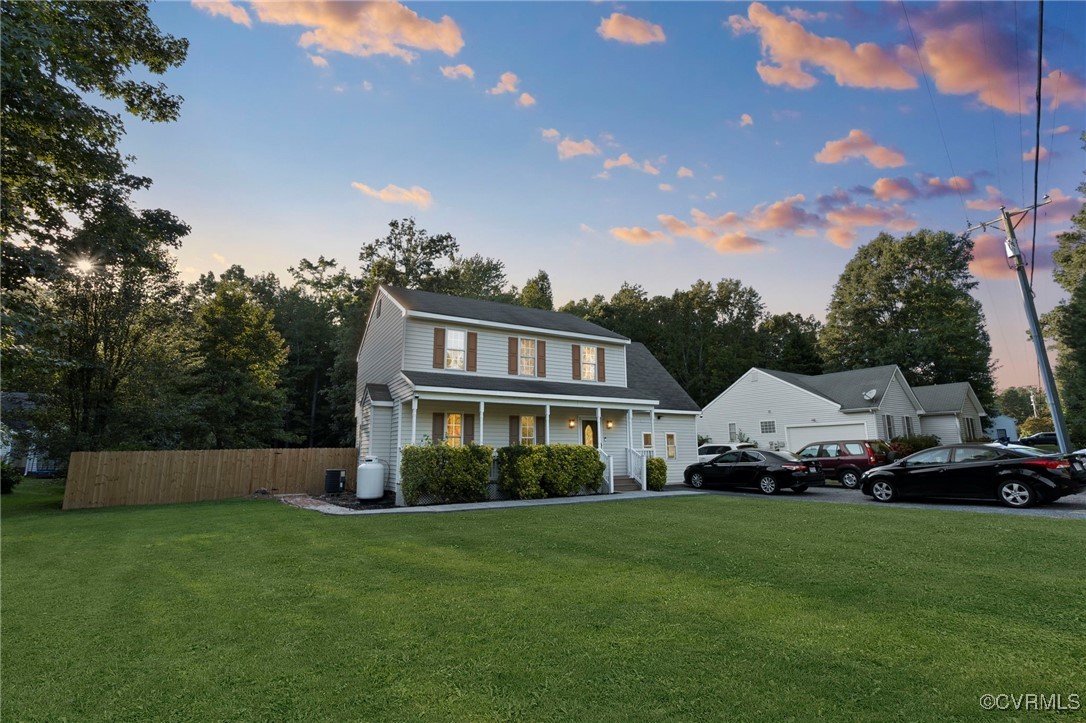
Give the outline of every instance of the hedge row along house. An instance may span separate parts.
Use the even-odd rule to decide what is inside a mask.
[[[602,490],[608,493],[624,488],[645,489],[645,461],[653,456],[666,460],[668,483],[681,483],[684,468],[696,460],[699,407],[642,344],[570,314],[381,285],[375,295],[357,357],[356,434],[360,457],[376,457],[387,466],[385,486],[402,501],[400,467],[403,447],[428,442],[451,445],[583,444],[596,448],[605,467]]]

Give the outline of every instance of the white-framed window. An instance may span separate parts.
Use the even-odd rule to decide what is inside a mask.
[[[460,447],[463,443],[463,415],[460,413],[448,413],[445,417],[445,445],[452,447]]]
[[[445,354],[445,368],[450,369],[465,370],[466,344],[466,331],[450,329],[446,331]]]
[[[912,419],[908,415],[903,417],[904,432],[905,436],[910,437],[914,434],[913,430]]]
[[[775,420],[769,420],[767,421],[760,421],[760,430],[761,434],[776,434],[776,427]]]
[[[597,378],[597,348],[589,346],[581,346],[581,380],[590,381],[595,381]]]
[[[971,440],[976,438],[976,428],[974,419],[970,417],[966,417],[963,419],[965,427],[966,441]]]
[[[535,431],[536,420],[535,416],[525,415],[520,417],[520,444],[525,445],[530,445],[535,444],[536,436],[536,429]]]
[[[651,432],[644,432],[642,436],[642,445],[643,449],[653,449],[653,440]]]
[[[729,441],[732,442],[738,441],[738,432],[736,423],[729,423],[728,428]]]
[[[885,415],[884,417],[885,425],[886,429],[887,439],[891,439],[895,436],[894,423],[893,417],[890,415]]]
[[[677,456],[677,444],[676,433],[669,432],[665,433],[666,451],[666,455],[668,459],[675,459]]]
[[[527,376],[537,376],[536,366],[537,358],[537,344],[535,339],[520,338],[519,343],[519,374]]]

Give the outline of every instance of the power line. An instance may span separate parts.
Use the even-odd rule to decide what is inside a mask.
[[[900,0],[900,4],[909,29],[913,47],[925,81],[925,85],[935,118],[938,130],[944,149],[950,169],[952,178],[957,176],[943,129],[941,123],[930,84],[927,72],[922,59],[913,29],[906,9],[904,0]],[[963,211],[966,209],[964,197],[957,183],[950,182],[957,192]]]
[[[1040,158],[1040,141],[1042,104],[1043,54],[1044,0],[1038,0],[1038,10],[1039,14],[1038,23],[1037,74],[1035,97],[1036,106],[1033,193],[1032,235],[1031,244],[1030,271],[1030,286],[1032,289],[1035,266],[1037,223],[1038,214],[1037,210]]]

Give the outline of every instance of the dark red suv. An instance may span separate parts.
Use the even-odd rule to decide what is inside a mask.
[[[828,478],[836,479],[845,487],[851,489],[858,488],[862,473],[874,467],[883,465],[893,461],[897,457],[888,444],[880,440],[848,440],[844,441],[828,441],[809,444],[796,454],[803,460],[816,460]]]

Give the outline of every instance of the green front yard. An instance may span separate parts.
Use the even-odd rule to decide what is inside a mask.
[[[466,513],[327,517],[264,500],[60,513],[57,489],[27,481],[2,501],[2,719],[7,720],[665,720],[1008,720],[1014,713],[982,711],[979,700],[984,693],[1086,693],[1081,661],[1086,659],[1086,523],[1070,520],[709,496]],[[1060,717],[1029,711],[1029,721]]]

